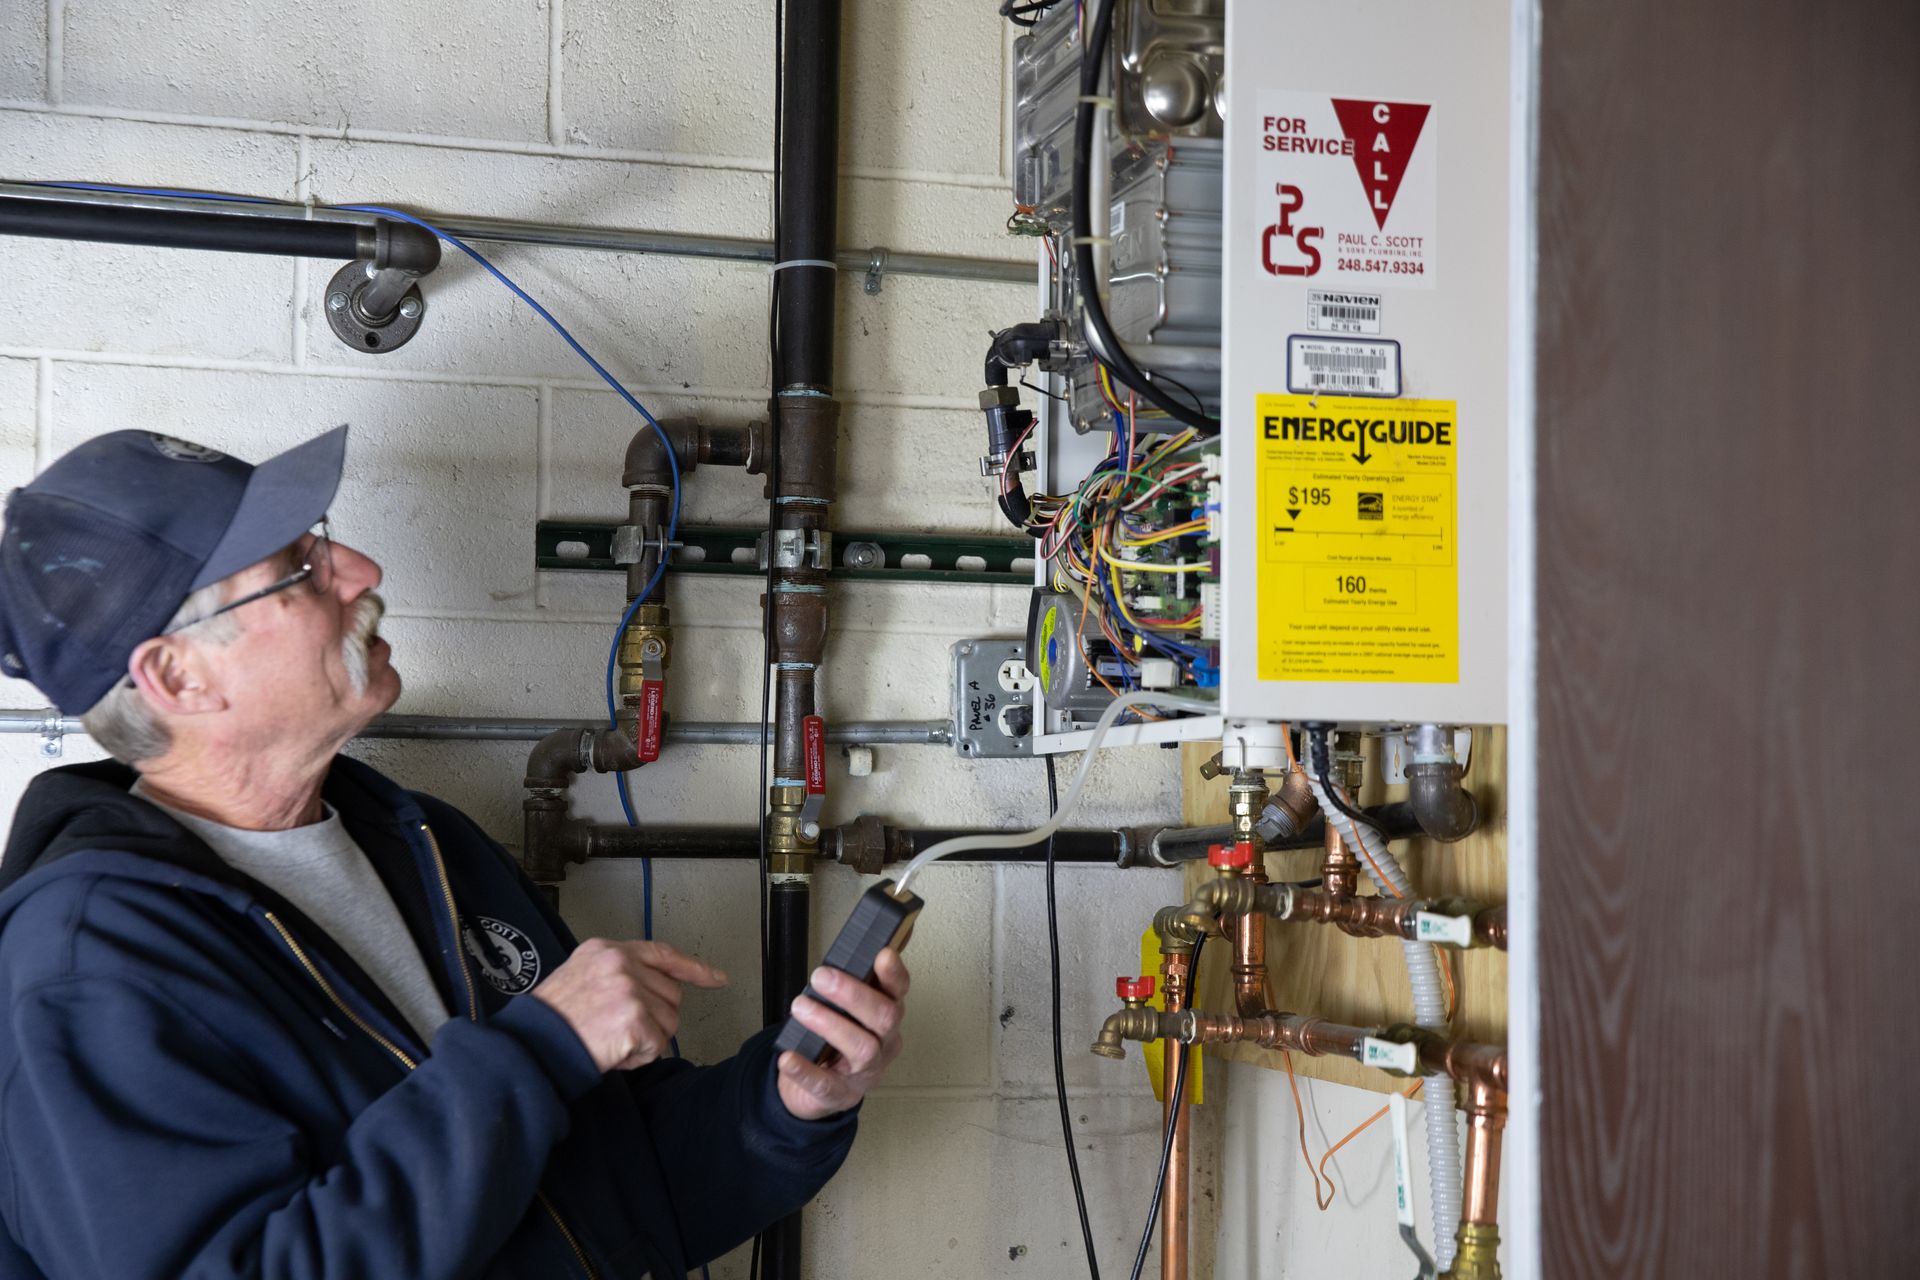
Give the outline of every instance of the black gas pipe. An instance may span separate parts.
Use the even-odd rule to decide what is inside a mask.
[[[774,506],[769,518],[767,627],[774,672],[774,772],[766,802],[768,927],[763,1015],[769,1024],[782,1020],[810,973],[810,882],[819,833],[809,809],[808,777],[822,778],[817,733],[816,679],[828,629],[825,570],[832,560],[827,512],[837,493],[837,403],[832,397],[837,276],[836,257],[841,0],[787,0],[780,32],[774,302],[774,378],[771,414],[776,434],[768,495]],[[796,1213],[771,1227],[760,1239],[760,1280],[799,1280],[802,1271],[800,1218]]]

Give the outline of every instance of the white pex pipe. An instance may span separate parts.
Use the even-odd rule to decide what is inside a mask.
[[[1463,1167],[1456,1118],[1455,1095],[1452,1079],[1443,1073],[1426,1077],[1421,1091],[1424,1097],[1435,1261],[1440,1272],[1448,1271],[1454,1258],[1463,1201]],[[1309,773],[1310,786],[1326,820],[1334,825],[1343,838],[1366,849],[1366,861],[1399,897],[1414,897],[1410,882],[1379,832],[1366,823],[1356,823],[1332,803],[1319,780]],[[1415,1025],[1447,1033],[1447,1017],[1437,961],[1430,944],[1403,940],[1402,944],[1412,989]]]

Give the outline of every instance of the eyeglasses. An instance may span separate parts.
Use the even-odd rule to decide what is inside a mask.
[[[303,563],[297,570],[260,589],[228,602],[203,616],[170,628],[160,634],[169,635],[205,622],[246,605],[310,581],[316,593],[324,593],[331,589],[333,582],[330,527],[327,519],[323,518],[311,532],[311,541],[306,550]]]

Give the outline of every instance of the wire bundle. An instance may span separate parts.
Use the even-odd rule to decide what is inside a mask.
[[[1176,600],[1217,575],[1208,540],[1211,533],[1203,494],[1171,524],[1157,510],[1206,483],[1208,462],[1199,449],[1211,441],[1190,429],[1168,437],[1142,455],[1137,446],[1137,418],[1130,395],[1128,409],[1115,411],[1113,448],[1070,495],[1035,495],[1029,529],[1040,538],[1039,552],[1049,563],[1054,589],[1080,596],[1082,606],[1075,636],[1090,670],[1113,694],[1138,686],[1137,669],[1143,655],[1172,658],[1188,684],[1201,684],[1217,664],[1217,650],[1194,642],[1204,620],[1200,606],[1174,610],[1138,608],[1143,574],[1166,582]],[[1088,654],[1085,633],[1089,614],[1120,661],[1118,688],[1099,671]]]

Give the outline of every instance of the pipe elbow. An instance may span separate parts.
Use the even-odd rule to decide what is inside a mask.
[[[649,424],[636,431],[630,440],[624,457],[622,483],[626,488],[653,487],[671,489],[676,466],[681,473],[693,470],[698,464],[699,425],[695,420],[686,418],[667,418],[659,421],[659,431]]]
[[[429,274],[436,269],[441,260],[440,242],[436,235],[412,224],[381,218],[373,230],[373,243],[371,251],[362,255],[369,258],[377,268],[403,270],[417,276]]]
[[[1312,794],[1311,784],[1304,770],[1294,769],[1286,773],[1277,792],[1271,797],[1260,817],[1257,829],[1264,840],[1270,845],[1297,837],[1306,832],[1319,807]]]
[[[1198,939],[1206,933],[1213,920],[1210,915],[1190,916],[1195,906],[1190,903],[1186,905],[1163,907],[1154,915],[1153,928],[1158,938],[1162,953],[1189,954]]]
[[[1455,761],[1419,763],[1408,766],[1409,798],[1414,815],[1422,830],[1430,837],[1443,842],[1453,842],[1463,839],[1477,827],[1478,813],[1475,798],[1460,784],[1465,768]]]
[[[634,740],[624,728],[607,728],[592,732],[588,756],[591,768],[597,773],[626,772],[642,767],[643,763]]]
[[[575,725],[561,728],[541,739],[529,753],[524,785],[530,788],[564,789],[570,786],[573,775],[583,772],[589,767],[594,731],[591,726]]]

